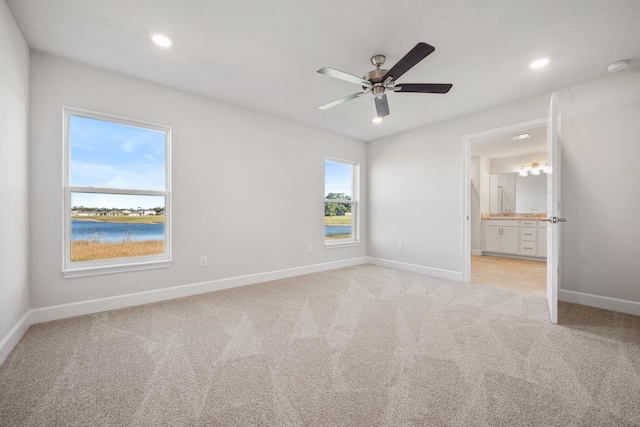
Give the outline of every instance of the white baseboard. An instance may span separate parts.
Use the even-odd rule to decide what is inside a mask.
[[[377,258],[369,257],[367,261],[371,264],[408,271],[454,281],[463,281],[463,273],[454,271],[430,267],[408,263],[401,262]]]
[[[123,308],[189,296],[226,289],[308,274],[368,263],[368,259],[363,257],[344,260],[293,268],[215,280],[204,282],[123,295],[33,309],[31,311],[31,324]]]
[[[563,301],[601,309],[619,312],[633,315],[640,316],[640,302],[619,299],[596,295],[560,289],[558,293],[558,297],[560,301]]]
[[[471,249],[471,256],[481,256],[483,255],[483,251],[478,249]]]
[[[9,332],[0,342],[0,364],[2,364],[20,340],[31,324],[31,309],[24,314],[24,315]]]

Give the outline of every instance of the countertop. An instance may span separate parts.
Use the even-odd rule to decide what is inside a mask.
[[[521,214],[516,213],[512,214],[492,214],[484,213],[480,215],[482,220],[489,219],[512,220],[539,220],[543,219],[547,217],[546,213],[542,214],[527,214],[529,213]]]

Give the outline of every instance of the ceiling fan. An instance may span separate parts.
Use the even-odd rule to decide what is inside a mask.
[[[336,100],[319,107],[319,109],[324,110],[331,108],[350,100],[369,93],[373,94],[376,110],[376,117],[380,118],[389,115],[389,108],[386,96],[385,90],[396,92],[429,93],[445,94],[452,88],[452,84],[416,83],[409,83],[401,84],[396,81],[410,69],[436,49],[427,43],[420,42],[389,70],[379,68],[385,63],[386,57],[382,55],[376,55],[371,58],[372,64],[377,68],[369,72],[361,78],[332,68],[324,67],[317,71],[320,74],[354,83],[362,86],[363,91]]]

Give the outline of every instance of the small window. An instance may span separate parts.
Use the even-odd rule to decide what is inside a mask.
[[[170,127],[152,124],[69,108],[64,108],[64,123],[65,162],[64,169],[64,203],[65,215],[63,271],[67,277],[169,266],[170,258]]]
[[[357,163],[334,159],[325,159],[325,196],[324,211],[325,243],[326,247],[358,243],[358,172],[359,168]]]

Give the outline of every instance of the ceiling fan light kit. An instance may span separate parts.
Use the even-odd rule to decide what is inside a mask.
[[[385,91],[389,90],[393,92],[428,93],[445,94],[452,88],[452,84],[433,84],[429,83],[419,84],[414,83],[398,84],[397,80],[410,69],[435,50],[433,46],[420,42],[389,70],[380,68],[385,62],[387,58],[383,55],[374,55],[371,59],[371,63],[377,68],[365,74],[362,78],[341,71],[326,67],[322,68],[316,72],[324,75],[357,84],[362,87],[362,91],[339,99],[323,105],[318,108],[324,110],[331,108],[368,93],[372,93],[376,110],[376,118],[380,119],[390,114],[389,107]]]

